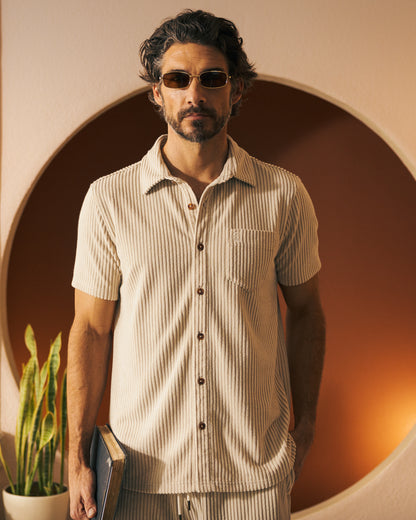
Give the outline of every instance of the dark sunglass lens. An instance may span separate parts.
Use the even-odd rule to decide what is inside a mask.
[[[189,75],[183,72],[170,72],[172,73],[167,73],[163,75],[163,81],[165,86],[169,88],[184,88],[188,86],[189,82]]]
[[[227,82],[227,73],[220,71],[208,71],[201,74],[200,79],[202,85],[207,88],[216,88],[223,87]]]

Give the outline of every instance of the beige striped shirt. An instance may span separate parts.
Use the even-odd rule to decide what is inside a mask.
[[[317,224],[310,198],[299,179],[287,171],[252,158],[230,138],[228,158],[219,177],[206,188],[199,202],[187,183],[171,175],[162,158],[160,147],[163,135],[141,161],[96,181],[90,187],[81,210],[73,287],[99,298],[118,301],[115,323],[111,390],[110,423],[115,433],[128,450],[129,463],[124,482],[124,488],[145,492],[168,493],[246,491],[270,486],[287,476],[293,463],[295,447],[288,432],[290,392],[287,358],[276,284],[296,285],[307,281],[319,271]]]

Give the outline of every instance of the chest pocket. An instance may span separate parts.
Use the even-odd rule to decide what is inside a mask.
[[[240,229],[233,229],[229,231],[227,239],[226,268],[226,276],[227,280],[245,289],[250,290],[255,290],[266,277],[271,265],[274,265],[274,254],[277,238],[275,233],[267,231]]]

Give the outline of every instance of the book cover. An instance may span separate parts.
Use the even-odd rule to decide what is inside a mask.
[[[114,435],[109,425],[95,427],[91,445],[90,458],[90,465],[96,474],[96,493],[97,513],[94,520],[113,520],[121,487],[123,475],[126,463],[126,452]]]

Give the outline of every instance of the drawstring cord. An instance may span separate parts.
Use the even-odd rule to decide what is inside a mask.
[[[178,518],[181,519],[182,519],[183,510],[182,505],[182,499],[181,495],[178,494],[177,497],[177,508]]]
[[[178,518],[181,520],[183,517],[183,511],[182,500],[182,496],[178,494],[177,497],[177,508]],[[187,508],[189,512],[191,509],[191,504],[190,497],[188,494],[186,497],[187,503]]]

